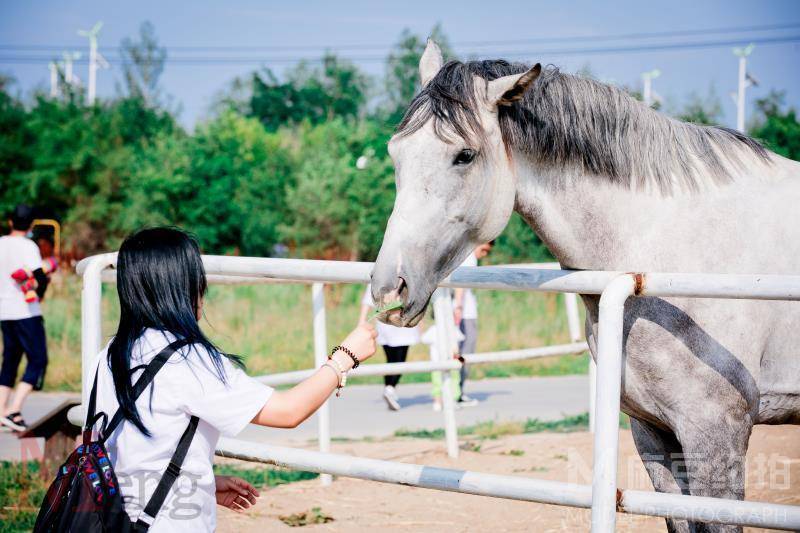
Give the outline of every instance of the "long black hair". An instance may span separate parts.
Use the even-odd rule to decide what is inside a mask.
[[[135,343],[147,328],[153,328],[188,341],[196,351],[200,346],[207,353],[220,380],[226,382],[222,358],[226,356],[241,367],[241,358],[221,352],[202,332],[198,323],[201,300],[207,289],[206,276],[197,242],[180,228],[158,227],[138,231],[125,239],[120,248],[117,261],[117,288],[120,305],[120,320],[117,332],[108,348],[108,362],[113,378],[116,396],[123,416],[146,435],[151,435],[140,418],[133,396],[131,353]]]

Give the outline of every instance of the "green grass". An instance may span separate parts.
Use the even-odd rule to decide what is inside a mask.
[[[282,469],[265,467],[260,465],[252,467],[239,467],[228,464],[216,465],[215,463],[214,470],[215,475],[233,476],[241,478],[258,488],[267,487],[272,487],[289,483],[317,478],[319,474],[311,472]]]
[[[529,419],[525,421],[501,422],[491,421],[481,422],[477,424],[458,427],[458,435],[467,436],[482,439],[496,439],[505,435],[528,434],[545,432],[566,433],[578,431],[589,431],[589,417],[588,412],[573,416],[569,416],[555,421],[542,421],[538,419]],[[433,430],[421,429],[417,430],[401,429],[395,431],[394,436],[399,437],[407,437],[425,439],[443,439],[445,435],[443,427]],[[620,412],[620,427],[627,430],[630,426],[628,416]]]
[[[211,286],[205,302],[203,329],[224,350],[244,356],[250,374],[254,375],[304,369],[313,365],[310,288],[303,285],[259,285],[255,286]],[[569,342],[562,295],[503,291],[477,291],[480,309],[478,351],[495,351],[525,348]],[[44,390],[78,390],[80,386],[80,280],[75,276],[64,272],[55,277],[43,305],[48,336],[49,363]],[[561,356],[491,365],[474,365],[471,370],[472,379],[494,377],[586,374],[588,367],[588,355]],[[364,286],[339,285],[326,288],[326,309],[329,346],[335,345],[355,326]],[[115,286],[107,283],[103,290],[103,338],[108,339],[114,332],[119,314]],[[410,349],[409,360],[428,360],[427,346],[419,345]],[[404,382],[425,382],[430,380],[430,374],[410,374],[403,377]],[[383,378],[377,376],[354,379],[352,383],[379,383]],[[367,364],[385,362],[380,348],[378,352]],[[432,326],[432,320],[426,319],[425,327]]]
[[[30,531],[34,526],[40,504],[43,499],[47,489],[47,484],[40,474],[40,465],[37,461],[19,462],[0,461],[0,533]]]

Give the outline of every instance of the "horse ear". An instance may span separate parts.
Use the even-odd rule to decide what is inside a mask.
[[[419,65],[419,71],[421,83],[423,87],[436,75],[443,65],[443,59],[441,51],[438,45],[430,38],[428,38],[426,47],[421,57]]]
[[[541,66],[538,62],[530,69],[524,73],[505,76],[489,82],[487,92],[488,103],[500,106],[508,106],[522,99],[526,91],[530,88],[541,73]]]

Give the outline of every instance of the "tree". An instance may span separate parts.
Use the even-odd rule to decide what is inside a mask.
[[[253,74],[250,101],[250,115],[258,118],[269,131],[274,131],[282,125],[298,124],[304,121],[316,124],[338,117],[349,119],[354,119],[360,116],[365,106],[369,80],[355,65],[332,54],[325,54],[319,67],[312,67],[308,62],[301,62],[287,73],[286,80],[282,82],[268,69]]]
[[[145,21],[140,26],[138,42],[126,37],[121,43],[122,67],[126,86],[127,96],[134,98],[140,98],[149,106],[157,106],[160,102],[161,92],[158,82],[163,71],[167,53],[166,48],[159,45],[154,26],[149,21]]]
[[[387,59],[387,64],[385,85],[387,101],[386,105],[390,123],[395,124],[400,121],[407,106],[420,89],[419,70],[419,62],[426,45],[426,40],[414,34],[408,29],[404,29]],[[440,24],[437,23],[431,30],[430,37],[439,45],[445,61],[456,58],[447,38]]]
[[[0,220],[13,209],[15,205],[25,200],[27,196],[24,175],[32,166],[34,153],[30,150],[30,146],[33,141],[31,133],[26,127],[27,113],[21,102],[10,94],[9,90],[12,80],[0,75],[0,179],[3,185],[0,189]]]
[[[178,222],[196,234],[205,251],[216,253],[239,253],[268,256],[279,239],[278,224],[287,217],[285,196],[292,179],[292,163],[289,152],[284,148],[281,135],[268,133],[258,121],[226,111],[213,121],[198,128],[188,145],[188,178],[189,188],[177,201],[181,204]]]
[[[365,121],[356,125],[337,119],[316,126],[304,125],[297,133],[297,181],[295,186],[289,189],[286,199],[288,219],[281,227],[282,238],[301,256],[349,259],[375,259],[394,200],[394,183],[391,162],[386,151],[388,136],[374,121]],[[360,169],[356,163],[362,155],[366,163]]]
[[[756,120],[749,133],[761,141],[770,149],[779,154],[800,162],[800,123],[797,118],[795,108],[789,108],[784,112],[785,93],[773,90],[766,97],[756,100],[756,107],[760,115]]]

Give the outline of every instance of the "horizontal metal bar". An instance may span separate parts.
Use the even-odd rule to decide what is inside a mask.
[[[219,440],[216,452],[219,456],[258,462],[300,470],[416,487],[558,505],[586,508],[591,506],[591,486],[515,476],[498,475],[365,458],[269,445],[227,438]],[[788,530],[800,529],[800,507],[760,502],[730,500],[630,490],[623,490],[621,494],[620,512],[720,523]]]
[[[267,284],[310,284],[311,282],[292,280],[287,280],[261,277],[238,275],[231,275],[209,274],[207,280],[209,284],[226,285],[244,285]],[[108,283],[113,284],[117,282],[115,269],[104,269],[101,274],[101,279],[103,283]]]
[[[348,373],[350,378],[368,376],[380,376],[400,374],[421,373],[459,369],[462,364],[456,360],[442,362],[422,361],[362,365]],[[299,383],[313,374],[317,369],[306,369],[304,370],[264,375],[255,377],[258,381],[271,386],[285,385]]]
[[[760,275],[639,273],[637,295],[716,298],[800,300],[800,275]],[[453,287],[520,291],[569,292],[584,294],[600,294],[610,281],[624,272],[602,271],[577,271],[511,266],[489,266],[485,267],[460,267],[439,284],[443,287]],[[368,283],[374,263],[341,261],[333,261],[205,255],[203,259],[207,274],[212,275],[257,277],[286,281],[335,283]],[[87,263],[87,257],[77,265],[76,270],[80,275]],[[115,263],[115,254],[109,254],[111,266]]]
[[[584,342],[525,349],[463,355],[468,364],[480,364],[504,362],[578,353],[588,350],[588,345]],[[351,377],[396,375],[460,369],[461,364],[457,359],[443,362],[427,361],[418,361],[399,363],[391,363],[362,365],[348,373]],[[255,379],[270,386],[275,386],[299,383],[313,374],[315,369],[302,370],[256,376]]]
[[[582,353],[588,350],[588,344],[585,342],[574,343],[516,350],[512,350],[493,352],[487,352],[472,354],[464,354],[463,357],[468,364],[478,364],[508,362],[513,361],[562,355]]]

